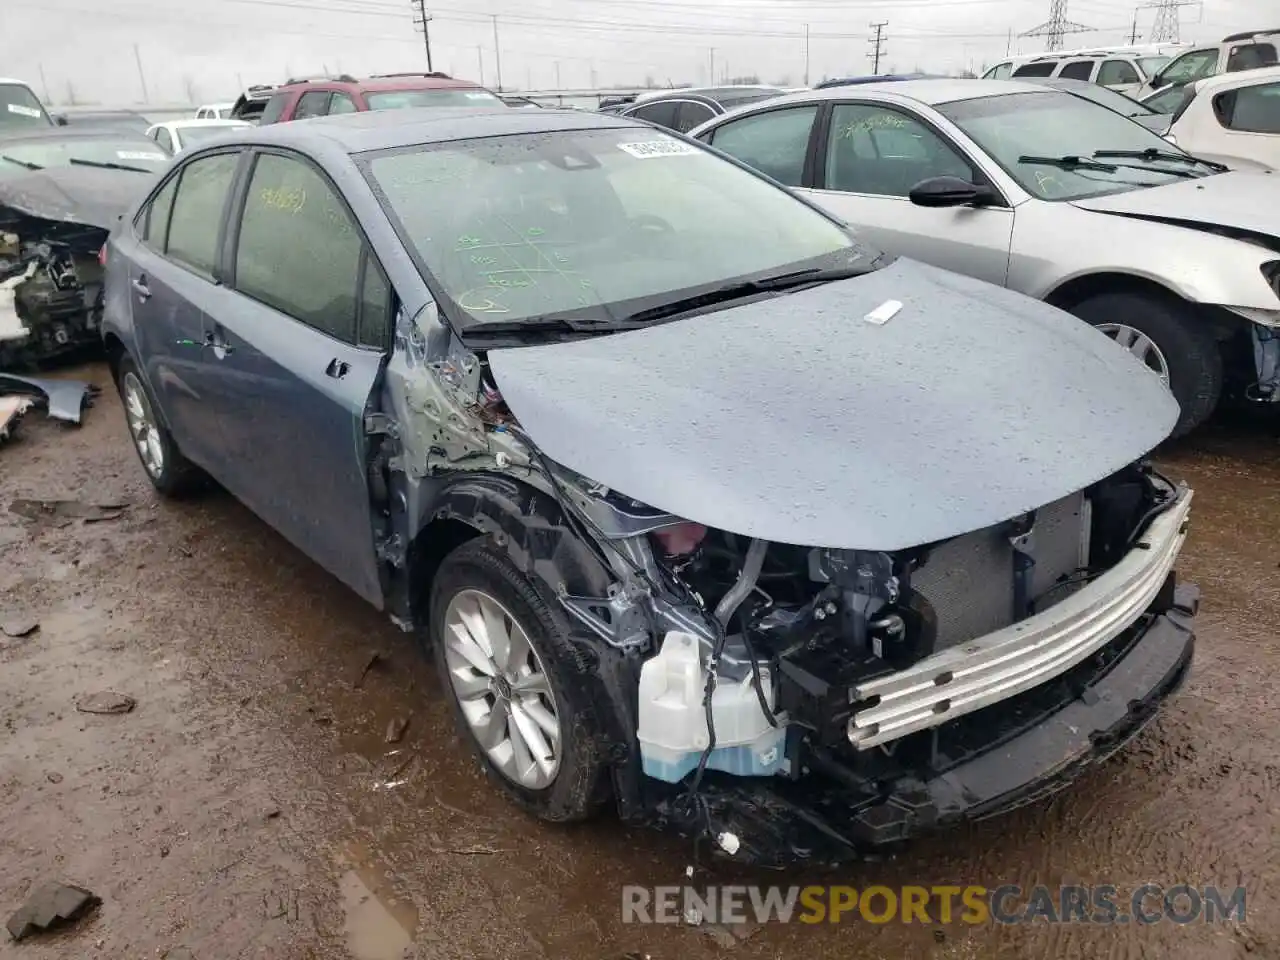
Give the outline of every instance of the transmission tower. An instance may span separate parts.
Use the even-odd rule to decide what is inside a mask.
[[[1046,51],[1056,51],[1063,49],[1063,39],[1066,34],[1093,32],[1093,28],[1066,19],[1067,0],[1051,0],[1049,20],[1021,34],[1022,37],[1046,37]]]
[[[875,35],[869,42],[872,48],[872,53],[868,55],[873,61],[873,74],[879,75],[880,62],[884,55],[884,51],[883,47],[885,40],[883,31],[889,22],[885,21],[869,24],[875,31]]]
[[[1151,34],[1151,41],[1156,42],[1178,42],[1180,36],[1179,7],[1197,5],[1198,0],[1158,0],[1158,2],[1148,3],[1144,7],[1156,9],[1155,19]]]

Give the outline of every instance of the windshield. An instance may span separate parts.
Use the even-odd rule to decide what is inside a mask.
[[[1075,93],[1129,117],[1153,115],[1155,111],[1139,102],[1118,92],[1096,84],[1090,84],[1077,88],[1073,88],[1068,91]]]
[[[479,107],[504,105],[498,97],[486,90],[474,88],[436,88],[366,93],[365,97],[370,110],[381,110],[439,106],[444,107]]]
[[[35,128],[50,127],[54,124],[47,115],[39,101],[27,86],[19,84],[0,84],[0,130],[9,130],[17,128]]]
[[[1104,163],[1127,164],[1112,171],[1084,168],[1069,170],[1053,164],[1020,161],[1020,157],[1060,158],[1067,157],[1092,158],[1097,151],[1153,151],[1181,155],[1181,151],[1155,133],[1101,105],[1070,94],[1048,91],[1041,93],[1019,93],[942,104],[937,108],[970,136],[1026,190],[1040,199],[1058,201],[1110,194],[1169,183],[1194,170],[1197,175],[1204,171],[1180,162],[1107,157]]]
[[[190,147],[195,144],[204,143],[238,130],[250,129],[252,125],[247,124],[233,124],[205,126],[192,126],[180,128],[179,133],[184,149]]]
[[[1144,106],[1156,113],[1165,114],[1174,114],[1185,102],[1195,97],[1195,87],[1190,85],[1168,87],[1142,100]]]
[[[800,268],[869,269],[873,254],[855,245],[849,234],[830,219],[764,180],[700,147],[650,129],[627,128],[522,135],[415,146],[371,155],[360,164],[382,204],[437,289],[447,295],[459,323],[518,321],[558,314],[613,320],[679,300],[691,293]]]
[[[169,159],[150,138],[119,137],[91,137],[59,139],[42,137],[38,140],[30,139],[8,141],[0,140],[0,177],[7,177],[40,168],[72,166],[73,159],[95,165],[108,164],[140,168],[148,171],[159,170],[167,164]]]
[[[1167,56],[1138,57],[1137,62],[1147,77],[1152,77],[1162,68],[1172,60]]]

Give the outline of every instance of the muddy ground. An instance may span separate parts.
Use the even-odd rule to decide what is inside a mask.
[[[1280,957],[1280,696],[1274,679],[1280,618],[1280,444],[1274,424],[1218,423],[1160,456],[1166,470],[1197,488],[1195,520],[1180,570],[1204,588],[1196,667],[1187,688],[1133,746],[1051,801],[915,845],[889,862],[779,878],[785,883],[910,884],[1245,884],[1248,894],[1246,923],[1130,926],[774,925],[739,940],[688,927],[623,925],[620,920],[620,886],[679,883],[690,858],[685,844],[605,819],[571,830],[540,825],[512,809],[484,780],[454,730],[434,678],[410,640],[223,493],[177,504],[157,500],[127,442],[123,417],[104,367],[81,370],[106,389],[77,430],[29,414],[17,439],[0,448],[0,612],[39,620],[39,631],[21,640],[0,636],[0,913],[7,914],[48,877],[82,883],[105,901],[89,919],[62,933],[0,945],[0,956],[35,960],[105,958],[378,960],[472,957],[692,960],[729,954],[745,958],[1013,958],[1048,956],[1188,958]],[[24,518],[9,510],[16,497],[128,504],[114,519]],[[131,714],[102,716],[76,712],[76,698],[105,689],[137,698]],[[383,742],[390,721],[411,717],[403,743]],[[720,870],[711,882],[755,881],[761,876]],[[384,657],[360,679],[373,651]]]

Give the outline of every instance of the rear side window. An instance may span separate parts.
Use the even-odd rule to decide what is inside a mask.
[[[1049,62],[1037,62],[1022,65],[1014,70],[1012,76],[1017,77],[1051,77],[1057,62]]]
[[[140,235],[146,245],[159,253],[165,253],[170,217],[177,183],[179,178],[175,176],[171,178],[152,200],[145,211],[140,227]]]
[[[1075,61],[1065,64],[1058,75],[1063,78],[1075,79],[1088,81],[1091,78],[1095,61]]]
[[[1142,83],[1135,67],[1127,61],[1119,60],[1107,60],[1100,67],[1096,83],[1105,86],[1110,86]]]
[[[282,155],[264,154],[257,159],[247,192],[236,252],[236,286],[239,291],[316,329],[348,343],[355,343],[357,306],[360,295],[360,262],[364,246],[361,234],[327,181],[307,163]]]
[[[715,114],[711,108],[704,104],[692,101],[679,103],[676,119],[676,129],[682,132],[687,132],[706,121],[711,119]]]
[[[1226,68],[1226,72],[1234,72],[1259,68],[1276,65],[1277,61],[1277,51],[1273,44],[1260,42],[1234,47],[1229,52]]]
[[[216,264],[219,233],[226,201],[239,159],[239,153],[225,153],[200,158],[184,166],[179,178],[171,215],[166,247],[168,256],[211,278]]]
[[[712,131],[712,145],[782,183],[792,186],[802,186],[804,162],[817,109],[816,105],[773,110],[729,122]]]
[[[258,124],[263,125],[278,122],[293,94],[287,91],[273,94],[263,109]]]
[[[675,119],[678,103],[671,101],[661,101],[656,103],[646,104],[632,110],[628,115],[668,128],[673,128],[675,124]]]
[[[356,112],[357,108],[351,98],[345,94],[335,92],[332,96],[328,110],[329,115],[335,115]]]
[[[1241,88],[1221,94],[1214,99],[1214,110],[1222,126],[1235,131],[1271,134],[1280,134],[1280,83],[1270,83]]]

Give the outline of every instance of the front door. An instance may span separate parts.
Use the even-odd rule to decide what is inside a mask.
[[[152,199],[130,237],[127,232],[121,246],[129,262],[129,293],[139,356],[147,359],[145,375],[182,453],[220,479],[223,473],[211,354],[204,348],[203,304],[218,290],[213,278],[224,209],[240,154],[236,150],[198,158],[169,180]]]
[[[383,599],[373,540],[364,414],[381,372],[390,290],[354,221],[327,179],[306,161],[290,154],[259,153],[248,179],[242,217],[234,237],[230,281],[207,316],[209,349],[218,367],[221,433],[234,469],[227,485],[250,507],[309,556],[379,607]]]
[[[912,204],[907,195],[919,181],[948,175],[976,183],[983,177],[957,147],[917,117],[895,107],[871,103],[847,103],[833,106],[824,143],[818,153],[816,189],[801,191],[851,225],[873,245],[885,250],[1001,285],[1006,282],[1015,211],[1004,206],[927,208]]]

